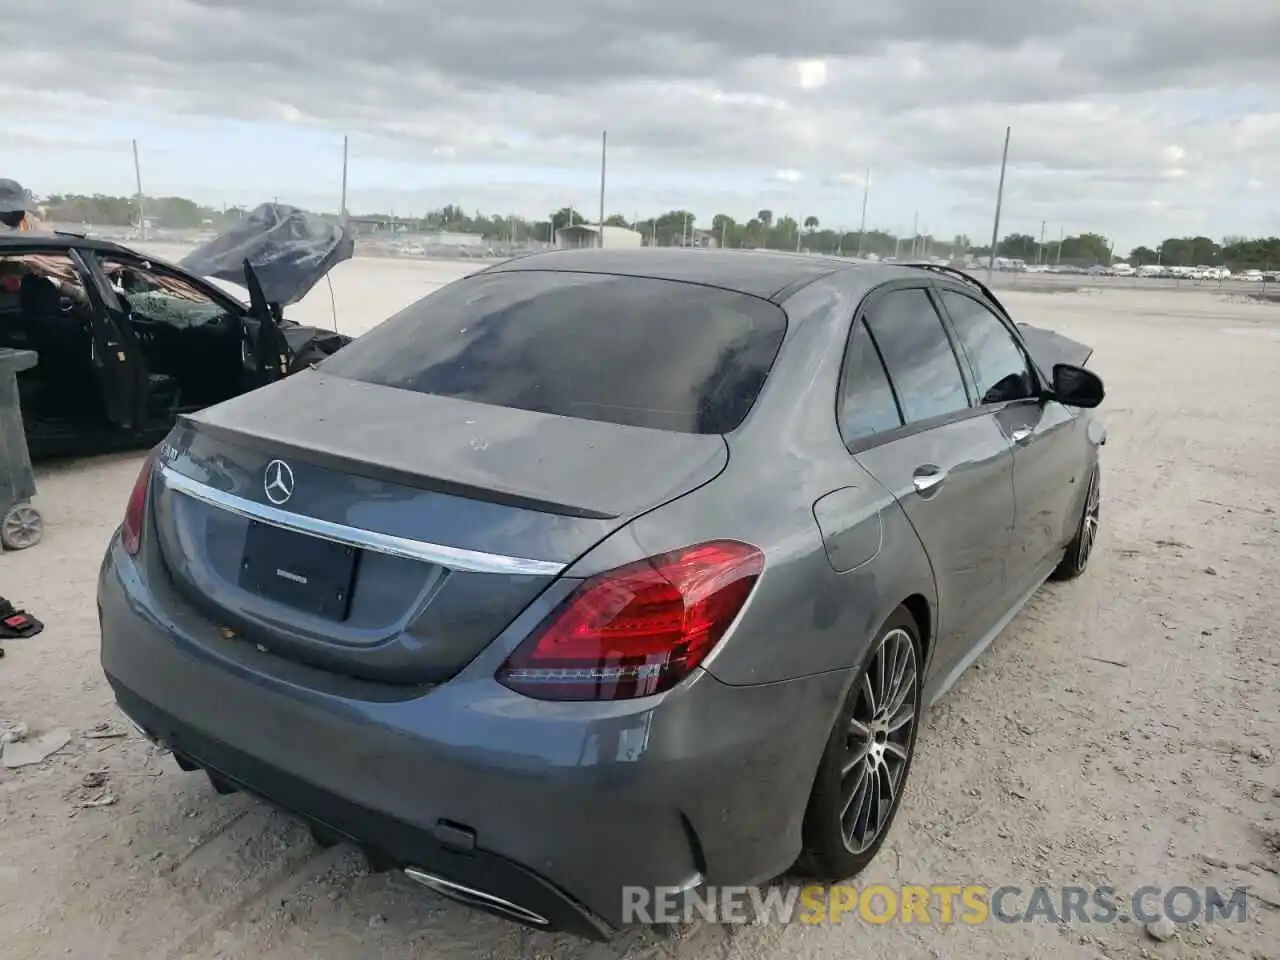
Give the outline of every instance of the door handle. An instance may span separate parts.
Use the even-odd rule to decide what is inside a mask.
[[[919,468],[913,476],[913,486],[918,493],[925,494],[939,486],[944,481],[946,473],[936,468]]]
[[[1012,432],[1011,437],[1012,441],[1017,444],[1024,444],[1031,438],[1034,432],[1032,428],[1028,427],[1019,427]]]

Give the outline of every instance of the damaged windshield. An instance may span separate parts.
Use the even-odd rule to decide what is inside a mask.
[[[229,316],[227,308],[180,276],[163,271],[146,261],[133,262],[100,255],[98,259],[114,290],[126,299],[134,320],[182,328],[189,328],[221,323]]]

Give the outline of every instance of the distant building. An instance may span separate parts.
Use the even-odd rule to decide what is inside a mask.
[[[480,234],[444,231],[419,235],[424,244],[432,245],[470,247],[488,246],[488,241]]]
[[[369,236],[388,233],[400,233],[411,232],[417,229],[421,223],[419,219],[395,217],[384,215],[373,215],[369,216],[348,216],[347,221],[348,225],[357,236]]]
[[[555,232],[555,248],[562,249],[592,248],[600,246],[600,227],[589,224],[576,224],[571,227],[562,227]],[[627,249],[640,248],[643,244],[642,234],[628,228],[605,225],[603,229],[604,247],[608,249]]]

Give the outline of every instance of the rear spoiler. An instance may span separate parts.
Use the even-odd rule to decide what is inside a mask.
[[[1060,363],[1084,367],[1093,354],[1094,349],[1055,332],[1016,321],[1017,327],[1036,365],[1051,378],[1054,366]],[[1012,316],[990,289],[970,274],[951,266],[933,263],[910,262],[899,265],[907,267],[935,272],[963,282],[979,291],[1009,322],[1014,323]]]

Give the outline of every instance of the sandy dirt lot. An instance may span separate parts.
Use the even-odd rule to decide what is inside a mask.
[[[1077,584],[1046,586],[927,720],[903,809],[890,840],[862,883],[1109,885],[1124,894],[1144,886],[1249,887],[1246,921],[1181,926],[1168,942],[1157,942],[1136,922],[1101,924],[870,925],[853,918],[838,926],[686,926],[667,936],[640,930],[603,946],[529,932],[436,898],[394,875],[369,875],[349,849],[322,850],[291,820],[244,796],[222,797],[133,734],[102,738],[93,734],[127,731],[99,670],[93,586],[103,547],[117,522],[141,457],[118,457],[47,470],[39,478],[48,539],[33,551],[0,556],[0,591],[49,624],[38,638],[8,642],[0,668],[0,718],[27,723],[33,736],[62,727],[71,735],[66,746],[39,764],[0,772],[0,954],[15,958],[253,958],[259,960],[679,958],[683,960],[846,960],[850,958],[1280,958],[1280,604],[1273,570],[1280,548],[1280,412],[1274,384],[1280,365],[1280,309],[1211,293],[1146,293],[1116,289],[1055,295],[1011,292],[1007,302],[1022,319],[1058,328],[1097,347],[1094,364],[1108,382],[1102,536],[1091,571]],[[342,330],[355,333],[469,265],[359,260],[339,266],[334,282]],[[330,312],[323,284],[294,315],[323,322]]]

